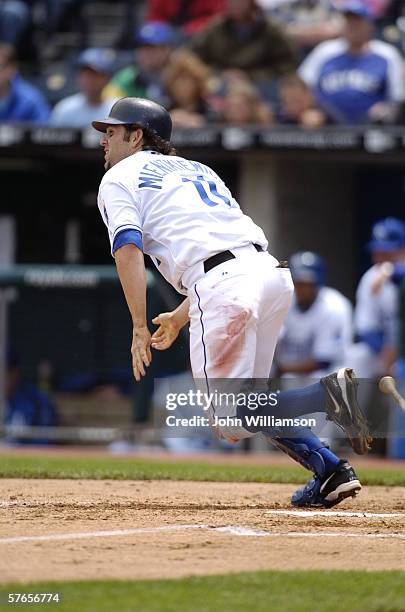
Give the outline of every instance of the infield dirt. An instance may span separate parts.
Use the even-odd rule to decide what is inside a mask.
[[[271,509],[291,509],[289,499],[296,486],[252,483],[206,483],[165,481],[26,480],[22,479],[5,479],[0,481],[0,582],[49,580],[162,578],[269,569],[334,569],[405,570],[405,487],[365,487],[358,498],[340,504],[334,510],[357,512],[397,514],[401,516],[332,516],[297,516],[266,514]],[[79,540],[67,535],[66,539],[5,542],[6,538],[22,536],[42,536],[87,533],[88,537]],[[94,532],[138,529],[149,531],[123,535],[95,537]],[[237,528],[268,532],[274,536],[242,535],[237,533]],[[156,531],[157,527],[193,525],[191,529],[180,527],[178,531]],[[232,527],[234,531],[220,532],[217,527]],[[310,532],[318,537],[307,537]]]

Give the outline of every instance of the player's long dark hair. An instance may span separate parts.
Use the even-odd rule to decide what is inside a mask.
[[[142,127],[143,135],[143,143],[142,150],[152,150],[164,155],[177,155],[176,149],[172,146],[170,142],[165,140],[158,135],[155,130],[150,129]],[[139,129],[139,125],[132,125],[130,126],[125,126],[126,133],[124,139],[129,141],[130,135],[133,130]]]

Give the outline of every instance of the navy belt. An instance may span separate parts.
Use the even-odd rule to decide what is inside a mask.
[[[204,272],[206,273],[217,266],[223,263],[232,259],[235,259],[235,255],[231,251],[227,250],[216,254],[210,257],[203,262]],[[254,248],[259,252],[263,252],[263,248],[257,244],[253,244]]]

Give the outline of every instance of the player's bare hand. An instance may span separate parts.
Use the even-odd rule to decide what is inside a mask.
[[[371,290],[372,294],[376,294],[380,291],[382,287],[391,277],[394,270],[394,265],[390,262],[385,262],[378,267],[377,274],[371,285]]]
[[[133,329],[133,338],[131,350],[133,371],[136,381],[139,382],[146,373],[145,366],[149,366],[152,360],[151,352],[150,348],[151,344],[151,335],[147,327],[138,327]]]
[[[166,350],[171,346],[176,339],[181,329],[172,313],[171,312],[160,314],[151,321],[156,325],[160,326],[154,333],[151,340],[151,347],[157,350]]]

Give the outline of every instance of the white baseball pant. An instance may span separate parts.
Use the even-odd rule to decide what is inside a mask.
[[[279,333],[290,306],[294,289],[289,268],[277,268],[278,261],[267,252],[258,252],[253,245],[232,250],[235,259],[224,262],[200,277],[201,268],[192,272],[200,278],[189,287],[188,294],[190,298],[190,353],[193,376],[199,383],[206,381],[209,387],[209,379],[268,379]],[[222,427],[218,433],[224,437],[235,440],[253,435],[243,428],[227,431],[227,427]],[[236,407],[215,406],[216,416],[236,416]]]

